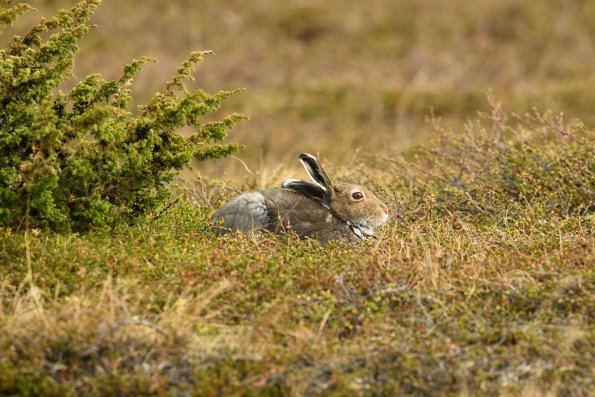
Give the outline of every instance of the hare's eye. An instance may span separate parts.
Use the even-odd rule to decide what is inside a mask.
[[[364,198],[363,193],[358,191],[352,193],[352,198],[355,200],[360,200]]]

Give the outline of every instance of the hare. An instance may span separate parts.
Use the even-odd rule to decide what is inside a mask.
[[[212,220],[220,235],[231,231],[256,232],[266,231],[278,233],[291,229],[301,238],[315,238],[322,242],[338,239],[362,240],[374,236],[374,230],[388,220],[388,207],[367,189],[356,184],[333,183],[314,156],[303,152],[298,158],[313,181],[309,182],[292,179],[283,182],[280,188],[244,193],[231,200],[214,213]]]

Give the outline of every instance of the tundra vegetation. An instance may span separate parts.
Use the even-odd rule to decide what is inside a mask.
[[[532,108],[519,99],[518,113],[506,112],[495,97],[488,93],[482,113],[462,122],[447,117],[457,97],[446,92],[429,102],[446,106],[430,114],[423,132],[433,140],[401,151],[388,144],[373,151],[343,152],[324,164],[339,179],[358,182],[370,188],[389,206],[391,219],[376,239],[360,243],[300,241],[293,235],[228,235],[217,239],[208,228],[213,209],[237,192],[276,182],[285,169],[271,175],[258,170],[245,179],[199,178],[191,185],[173,178],[193,157],[204,161],[228,155],[238,147],[222,143],[228,129],[243,116],[213,113],[233,90],[211,94],[188,87],[194,65],[207,54],[194,52],[169,81],[138,110],[130,110],[143,101],[131,98],[130,81],[145,59],[133,62],[111,81],[92,74],[75,83],[67,81],[97,2],[89,0],[46,20],[2,50],[0,122],[0,394],[30,396],[119,395],[593,395],[595,284],[595,130],[574,118]],[[251,17],[297,45],[332,39],[333,14],[291,3]],[[385,125],[372,140],[390,142],[389,123],[403,119],[418,96],[410,93],[393,94],[398,106],[388,105],[381,121],[365,119],[353,96],[319,86],[309,99],[328,99],[328,119]],[[518,14],[532,22],[547,14],[555,22],[556,5],[514,5],[512,14],[492,12],[492,24],[479,30],[483,46],[496,43],[513,52],[526,44]],[[562,19],[558,29],[567,39],[568,58],[542,58],[540,71],[570,91],[572,84],[555,78],[556,67],[581,73],[570,60],[591,60],[588,45],[595,37],[580,20],[572,28]],[[372,11],[369,28],[359,31],[371,46],[391,46],[392,27]],[[302,97],[288,114],[278,107],[271,123],[283,116],[305,128],[316,120],[317,106],[300,116],[292,112],[311,103]],[[398,34],[417,39],[422,47],[431,22],[421,17],[410,24],[404,16]],[[4,2],[0,22],[7,25],[31,7]],[[404,1],[401,15],[432,15],[420,2]],[[355,132],[347,130],[347,140],[335,146],[322,142],[320,150],[331,153],[355,142]],[[283,159],[290,137],[277,148],[269,141],[269,158]],[[543,44],[549,33],[536,29],[531,40]],[[548,49],[535,48],[523,55],[549,54]],[[352,42],[335,50],[353,54]],[[482,2],[474,10],[480,15],[490,8]],[[559,15],[585,15],[563,8]],[[254,7],[262,11],[269,2],[261,0]],[[591,2],[574,2],[579,12]],[[299,80],[286,89],[302,90]],[[346,30],[359,20],[347,19]],[[448,31],[432,40],[448,39]],[[466,30],[480,29],[469,21]]]

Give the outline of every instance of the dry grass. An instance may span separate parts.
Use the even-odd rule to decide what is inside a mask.
[[[592,395],[595,234],[595,175],[593,131],[539,112],[510,123],[494,101],[491,116],[472,125],[467,135],[453,137],[448,130],[439,129],[445,140],[428,150],[410,154],[411,160],[390,156],[358,161],[358,168],[336,167],[337,174],[365,181],[390,205],[393,219],[379,240],[356,245],[335,243],[322,246],[313,241],[299,241],[293,236],[263,236],[259,240],[240,235],[217,239],[207,230],[211,196],[190,194],[191,201],[173,207],[151,221],[105,234],[63,236],[34,232],[29,243],[26,235],[4,229],[0,258],[3,262],[0,322],[0,391],[6,394],[35,395],[102,395],[135,394],[158,395],[435,395]],[[28,274],[26,248],[31,254],[31,278]]]
[[[592,265],[595,255],[592,224],[567,231],[528,234],[501,230],[496,234],[461,229],[447,219],[436,221],[421,221],[406,227],[392,226],[380,245],[360,247],[326,246],[265,238],[258,245],[238,237],[213,242],[201,232],[170,240],[157,237],[93,241],[83,238],[42,238],[33,242],[36,287],[16,292],[5,284],[1,322],[3,392],[34,395],[137,393],[182,395],[193,390],[199,395],[262,393],[303,395],[326,394],[435,393],[524,395],[529,391],[576,395],[589,395],[593,345],[592,323],[593,303]],[[72,261],[57,257],[48,248],[72,252],[78,252]],[[59,272],[67,269],[77,276],[69,283],[47,271]],[[18,273],[7,276],[19,280]],[[129,255],[132,246],[138,254]]]

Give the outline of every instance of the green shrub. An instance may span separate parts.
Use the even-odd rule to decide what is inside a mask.
[[[226,156],[238,150],[238,144],[221,144],[228,132],[243,116],[234,114],[219,121],[202,122],[203,117],[219,109],[221,102],[237,91],[221,91],[215,94],[208,94],[201,90],[189,91],[184,82],[191,79],[194,68],[208,52],[194,52],[179,68],[171,80],[145,105],[134,111],[129,110],[131,80],[149,58],[138,59],[126,66],[120,80],[107,81],[94,74],[83,79],[67,94],[59,90],[60,85],[71,76],[78,43],[90,30],[89,21],[100,0],[86,0],[69,10],[61,10],[55,17],[43,20],[26,35],[15,37],[9,47],[0,51],[0,201],[0,225],[16,227],[27,216],[32,226],[62,231],[106,227],[122,221],[127,222],[162,205],[170,196],[166,184],[193,158],[202,161]],[[0,25],[7,26],[18,16],[32,8],[18,4],[1,10]],[[176,134],[176,130],[186,126],[192,127],[195,131],[188,139]]]

